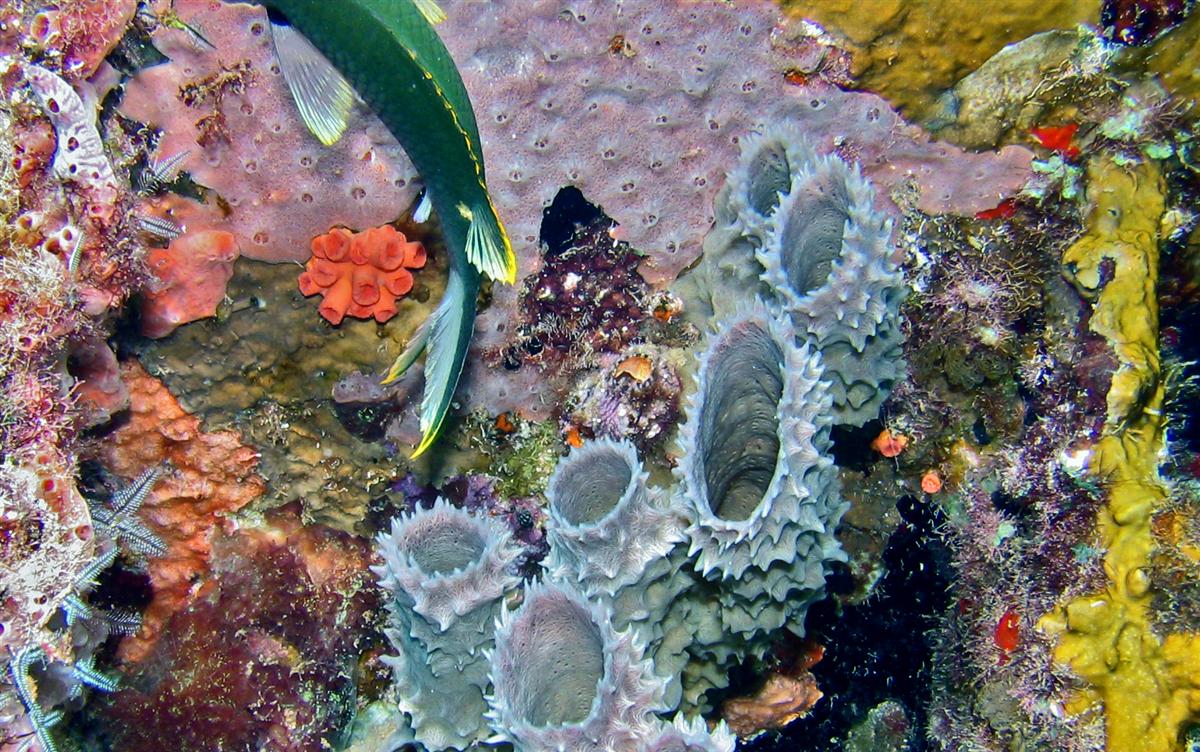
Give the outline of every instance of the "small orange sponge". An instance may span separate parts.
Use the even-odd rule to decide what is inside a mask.
[[[320,314],[333,325],[339,325],[346,315],[358,318],[373,317],[382,324],[397,313],[396,299],[412,290],[413,278],[409,270],[423,267],[426,261],[425,248],[418,242],[410,242],[390,224],[356,233],[337,227],[311,241],[312,256],[299,278],[299,290],[306,296],[322,293],[323,300],[319,308]]]

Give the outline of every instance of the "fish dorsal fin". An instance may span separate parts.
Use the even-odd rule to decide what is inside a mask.
[[[487,275],[494,280],[512,284],[516,282],[516,259],[509,240],[491,206],[485,202],[481,202],[468,211],[460,205],[460,211],[470,223],[467,235],[465,251],[468,261],[481,272]]]
[[[447,16],[435,0],[413,0],[415,6],[426,20],[432,25],[436,25],[441,23],[446,20]]]
[[[302,119],[311,133],[327,146],[336,143],[346,129],[356,96],[353,87],[310,41],[289,25],[271,22],[274,44],[281,70]]]

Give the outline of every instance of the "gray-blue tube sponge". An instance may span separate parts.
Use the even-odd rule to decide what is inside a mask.
[[[391,530],[377,538],[383,563],[373,569],[389,597],[386,603],[389,614],[386,635],[399,654],[383,659],[392,668],[400,710],[407,715],[415,740],[431,750],[463,749],[486,737],[484,692],[489,679],[485,651],[491,647],[494,627],[504,597],[516,589],[521,580],[509,570],[520,551],[505,528],[492,518],[471,514],[440,499],[432,507],[393,519]]]
[[[624,587],[642,580],[648,565],[664,556],[684,537],[682,510],[670,508],[659,493],[647,487],[647,476],[632,443],[598,439],[573,449],[558,464],[547,484],[548,512],[547,534],[551,545],[545,566],[556,579],[576,582],[589,597],[599,594],[611,596]]]
[[[881,209],[873,188],[856,166],[833,154],[818,155],[795,126],[780,125],[743,139],[740,157],[714,207],[717,221],[706,238],[701,282],[716,318],[731,315],[737,306],[762,298],[786,309],[799,335],[821,349],[837,422],[858,426],[875,417],[894,384],[904,375],[899,307],[907,291],[892,246],[892,218]]]
[[[675,708],[681,696],[679,673],[686,662],[686,639],[664,633],[664,616],[680,593],[692,585],[695,577],[686,561],[685,533],[686,511],[676,498],[647,485],[647,476],[632,443],[601,440],[586,442],[561,459],[549,481],[547,534],[550,548],[545,564],[554,579],[575,583],[585,595],[611,606],[613,624],[618,631],[631,627],[653,661],[656,671],[668,681],[666,704]]]
[[[653,674],[650,661],[643,659],[642,648],[630,630],[619,632],[612,627],[610,608],[586,598],[567,583],[543,582],[527,586],[522,605],[503,614],[495,632],[495,647],[490,656],[492,692],[488,697],[488,719],[495,733],[489,743],[509,742],[524,752],[624,752],[637,749],[648,740],[656,738],[661,722],[654,713],[665,709],[663,703],[664,682]]]
[[[697,628],[691,654],[722,664],[764,650],[771,632],[785,625],[800,635],[808,606],[823,595],[826,570],[833,561],[846,559],[833,533],[847,506],[841,499],[837,475],[830,456],[830,398],[818,354],[809,344],[797,345],[788,321],[762,303],[748,306],[721,322],[707,340],[679,441],[681,460],[676,470],[683,499],[693,520],[687,532],[697,571],[717,584],[715,609],[720,615],[720,630]],[[703,615],[703,607],[691,611]]]

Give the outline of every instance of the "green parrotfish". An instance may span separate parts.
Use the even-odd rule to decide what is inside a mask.
[[[326,145],[336,142],[343,132],[357,93],[385,124],[405,150],[425,183],[424,199],[438,214],[450,256],[450,270],[443,299],[390,369],[383,383],[395,381],[426,351],[425,386],[420,408],[421,439],[412,456],[418,457],[434,442],[445,420],[465,360],[474,325],[481,273],[510,284],[516,281],[516,262],[512,247],[487,190],[482,148],[472,106],[456,66],[432,25],[444,18],[433,0],[261,0],[271,16],[273,36],[282,71],[307,127]]]

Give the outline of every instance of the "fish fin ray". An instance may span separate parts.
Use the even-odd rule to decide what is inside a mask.
[[[414,4],[424,18],[432,25],[437,25],[446,20],[447,16],[435,0],[413,0]]]
[[[517,270],[515,256],[510,242],[493,209],[489,204],[483,203],[473,207],[467,236],[466,253],[469,262],[481,272],[496,280],[511,284],[515,283]]]
[[[353,87],[317,48],[298,31],[288,25],[271,23],[274,45],[283,75],[301,118],[310,132],[326,146],[331,146],[339,140],[347,127],[356,97]]]
[[[437,437],[448,413],[465,359],[474,325],[474,295],[468,301],[466,290],[461,280],[453,273],[448,281],[445,297],[428,322],[427,354],[424,371],[425,385],[420,407],[420,427],[423,437],[411,456],[416,458],[429,448]]]
[[[415,223],[422,224],[428,221],[432,211],[432,203],[430,199],[428,189],[422,191],[420,198],[413,212],[412,218]]]
[[[391,366],[387,374],[381,382],[382,385],[387,385],[398,379],[410,368],[427,346],[430,320],[428,319],[417,328],[404,349]]]

